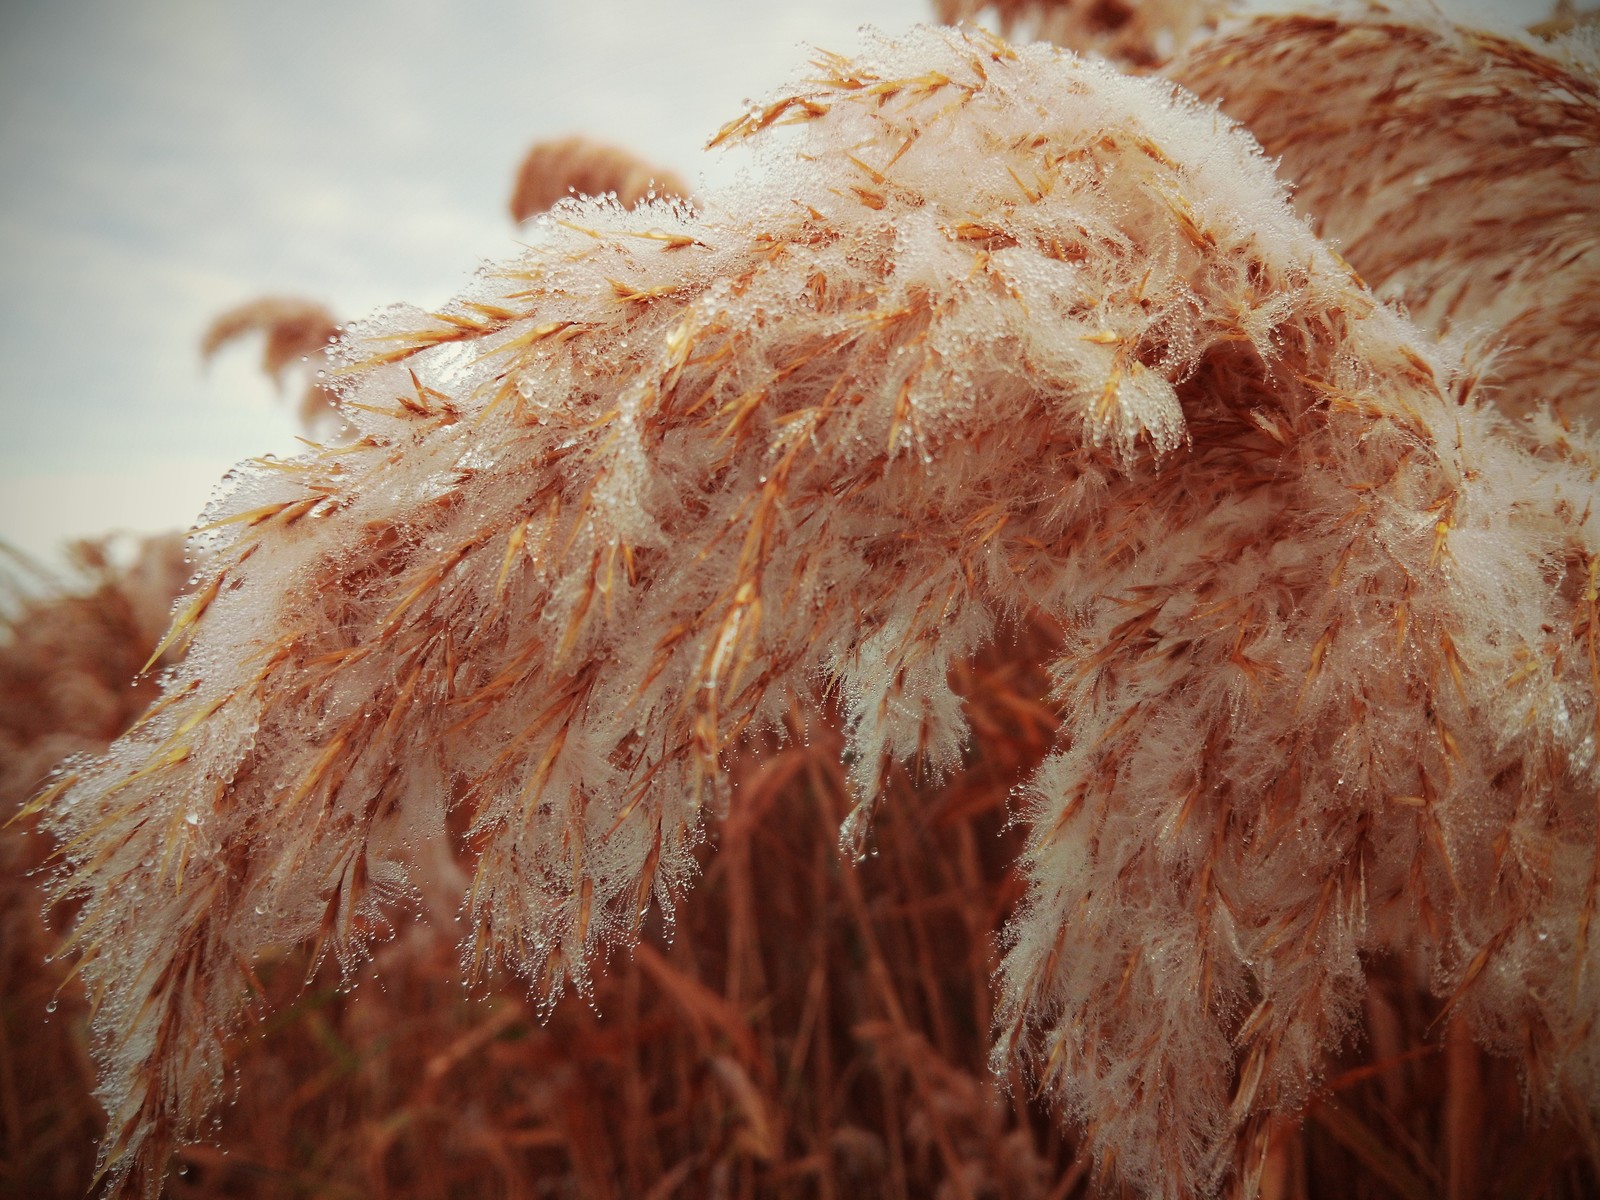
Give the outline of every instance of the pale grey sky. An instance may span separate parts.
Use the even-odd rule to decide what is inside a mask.
[[[229,351],[202,374],[196,344],[209,319],[228,306],[264,293],[305,294],[352,318],[394,301],[440,305],[482,260],[510,257],[518,249],[505,206],[514,167],[532,140],[577,131],[620,143],[693,179],[714,183],[734,168],[698,147],[744,103],[802,72],[809,44],[850,52],[863,19],[892,32],[929,17],[927,0],[807,0],[802,4],[720,0],[672,5],[661,0],[389,0],[277,0],[271,5],[174,0],[12,0],[0,5],[0,479],[0,540],[45,557],[63,538],[119,528],[152,532],[190,524],[230,465],[251,455],[294,451],[291,405],[276,402],[248,347]],[[1457,0],[1489,13],[1535,19],[1549,9],[1545,0]]]
[[[482,260],[514,255],[517,235],[505,211],[513,168],[536,139],[579,131],[627,145],[691,178],[728,170],[699,147],[745,100],[776,87],[803,67],[806,41],[850,50],[864,11],[890,29],[924,18],[923,0],[810,0],[804,5],[729,2],[674,5],[648,0],[337,3],[279,0],[269,6],[177,0],[27,0],[0,5],[0,392],[0,538],[38,555],[68,536],[118,527],[152,531],[188,525],[228,466],[255,453],[294,451],[295,423],[257,371],[251,347],[226,351],[203,375],[196,344],[211,316],[260,293],[305,294],[352,318],[394,301],[440,305]]]

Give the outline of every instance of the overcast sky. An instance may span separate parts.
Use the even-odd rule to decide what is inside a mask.
[[[695,181],[716,183],[734,166],[698,147],[745,102],[801,73],[808,44],[851,52],[862,19],[892,32],[927,17],[927,0],[732,0],[672,4],[657,0],[541,0],[219,3],[196,0],[0,0],[0,540],[44,556],[64,538],[118,528],[151,532],[188,525],[228,466],[252,454],[294,452],[292,405],[276,401],[249,344],[227,351],[203,374],[196,345],[208,321],[226,307],[265,293],[305,295],[352,319],[395,300],[436,307],[456,292],[479,261],[512,256],[518,247],[505,207],[513,169],[532,140],[578,131],[626,145]],[[1496,11],[1546,12],[1545,0],[1463,0]]]

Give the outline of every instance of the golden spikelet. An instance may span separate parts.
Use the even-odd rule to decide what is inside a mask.
[[[1578,9],[1573,0],[1557,0],[1549,18],[1529,26],[1528,32],[1540,38],[1555,39],[1574,31],[1600,22],[1600,8]]]

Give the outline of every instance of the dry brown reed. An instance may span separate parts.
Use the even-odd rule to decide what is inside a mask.
[[[22,562],[0,574],[0,586],[7,594],[0,609],[0,797],[8,804],[7,820],[63,758],[88,751],[99,752],[131,723],[159,692],[152,679],[135,679],[171,619],[171,606],[189,572],[177,534],[124,542],[117,538],[78,541],[68,547],[69,575],[63,580]]]
[[[1220,20],[1236,6],[1236,0],[933,0],[932,9],[938,21],[948,24],[979,19],[993,11],[1002,33],[1011,38],[1044,40],[1073,51],[1099,54],[1132,71],[1154,71],[1198,36],[1215,28]]]
[[[341,331],[331,313],[321,304],[301,298],[268,296],[248,301],[219,314],[205,331],[201,344],[202,358],[207,362],[227,344],[258,333],[263,336],[262,369],[282,391],[285,373],[298,367],[305,378],[297,413],[300,423],[309,432],[332,436],[342,425],[333,393],[326,380],[327,351]]]
[[[1553,46],[1456,27],[1421,8],[1372,8],[1331,14],[1264,16],[1202,44],[1165,72],[1249,127],[1294,187],[1294,203],[1377,291],[1403,304],[1415,320],[1440,333],[1473,336],[1495,356],[1490,371],[1498,404],[1519,415],[1549,403],[1566,416],[1600,420],[1600,52],[1592,40],[1570,38]]]
[[[86,1010],[80,989],[68,983],[70,964],[59,955],[70,913],[57,911],[47,923],[38,874],[50,849],[45,838],[28,836],[30,822],[13,820],[59,762],[70,755],[101,753],[159,693],[153,679],[136,677],[159,640],[188,571],[178,536],[150,538],[130,547],[108,540],[76,542],[69,550],[70,575],[64,581],[21,563],[9,563],[0,580],[7,593],[0,607],[0,950],[0,1193],[17,1196],[81,1197],[90,1177],[104,1117],[92,1094],[94,1074],[85,1039]]]
[[[629,151],[582,136],[537,142],[529,149],[519,168],[509,206],[513,221],[520,223],[550,208],[559,201],[574,195],[598,197],[612,194],[624,207],[631,207],[650,197],[687,198],[690,188],[674,173],[650,164]]]

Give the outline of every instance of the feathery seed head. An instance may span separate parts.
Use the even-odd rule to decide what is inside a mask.
[[[349,440],[245,473],[207,516],[204,575],[173,628],[190,646],[158,706],[101,760],[77,766],[50,818],[66,849],[60,892],[83,900],[77,948],[96,1008],[111,1129],[103,1164],[120,1190],[153,1193],[166,1155],[213,1101],[254,952],[303,941],[356,964],[399,904],[462,905],[469,971],[507,964],[550,1000],[683,892],[707,819],[726,807],[729,772],[801,704],[838,704],[860,827],[901,761],[958,772],[970,730],[952,679],[1003,623],[1021,617],[1062,627],[1053,700],[1065,717],[1058,746],[1028,785],[1028,897],[1007,935],[997,1060],[1023,1062],[1125,1180],[1153,1195],[1209,1191],[1249,1162],[1276,1113],[1294,1113],[1354,1016],[1368,951],[1414,952],[1486,1038],[1570,1049],[1528,1065],[1535,1095],[1596,1094],[1589,1047],[1600,985],[1586,969],[1595,874],[1597,450],[1580,430],[1559,456],[1531,451],[1493,410],[1457,395],[1461,364],[1373,296],[1294,214],[1250,137],[1161,84],[1039,46],[1016,50],[976,30],[921,30],[855,60],[822,55],[813,79],[730,122],[712,143],[756,143],[750,180],[704,203],[562,201],[523,258],[488,271],[441,312],[393,309],[352,331],[338,383]]]

